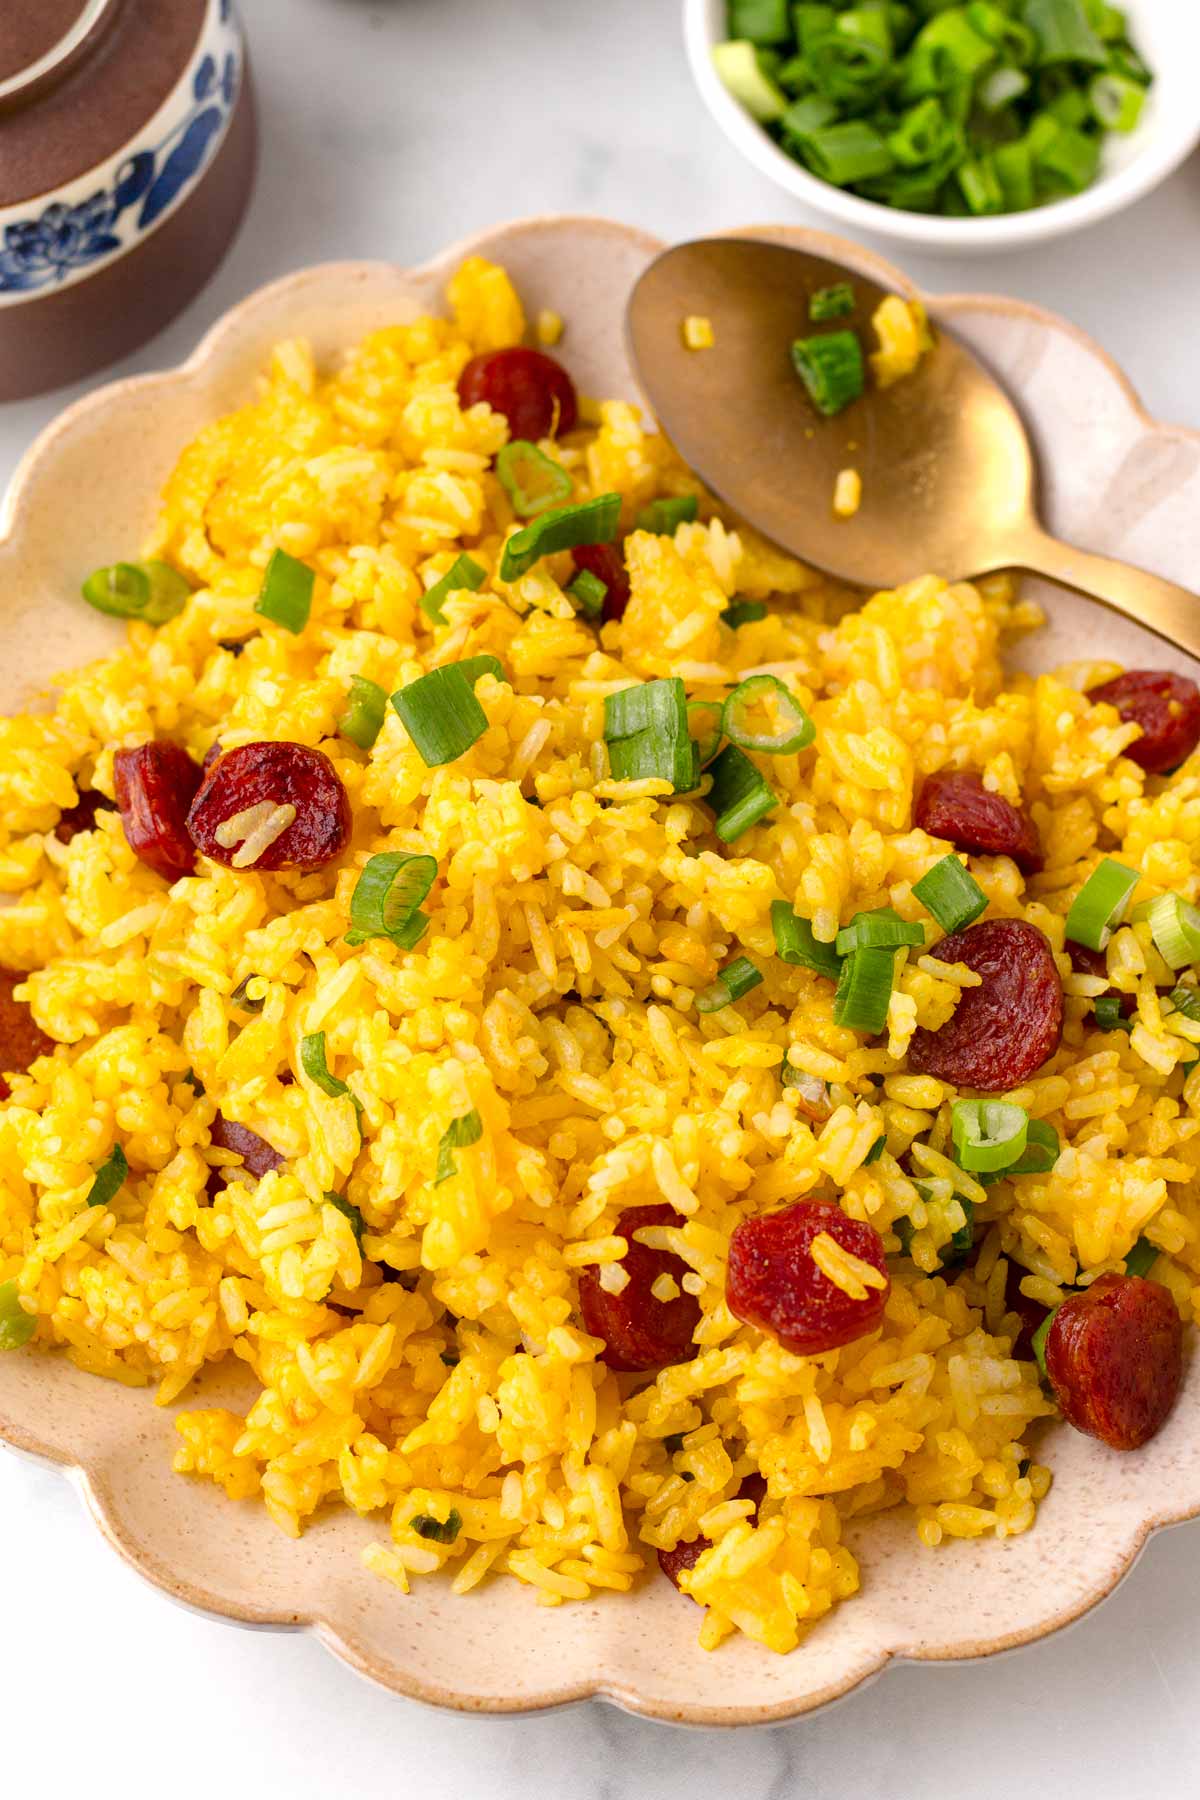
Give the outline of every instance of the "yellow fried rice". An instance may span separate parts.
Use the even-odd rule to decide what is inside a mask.
[[[1200,776],[1195,758],[1172,778],[1149,778],[1123,753],[1139,730],[1081,691],[1117,671],[1088,660],[1037,678],[1004,675],[1001,646],[1039,621],[1004,578],[950,588],[932,577],[860,603],[727,519],[663,440],[625,402],[586,403],[578,429],[544,448],[571,474],[575,498],[618,490],[626,529],[651,498],[698,493],[699,517],[666,536],[633,530],[625,546],[633,593],[624,618],[596,630],[566,596],[570,555],[548,558],[509,585],[496,572],[514,514],[491,465],[508,428],[485,404],[461,409],[455,380],[471,355],[523,337],[522,305],[503,271],[473,259],[450,284],[450,313],[379,331],[324,371],[303,341],[281,343],[248,405],[204,430],[170,476],[154,545],[197,589],[180,616],[64,681],[51,711],[0,722],[0,963],[32,972],[20,992],[58,1048],[15,1076],[0,1115],[0,1273],[38,1320],[34,1346],[179,1405],[177,1466],[298,1533],[320,1508],[341,1504],[371,1518],[364,1564],[399,1587],[444,1568],[458,1591],[507,1575],[549,1606],[660,1578],[654,1554],[702,1534],[713,1541],[682,1584],[702,1606],[705,1647],[737,1629],[781,1652],[860,1584],[844,1521],[907,1501],[920,1541],[1025,1532],[1050,1481],[1027,1436],[1052,1411],[1004,1299],[1014,1262],[1024,1295],[1046,1306],[1120,1264],[1140,1234],[1161,1251],[1155,1270],[1190,1320],[1200,1292],[1199,1069],[1185,1075],[1200,1028],[1161,1012],[1155,986],[1170,980],[1144,924],[1118,930],[1107,952],[1111,983],[1137,1000],[1131,1033],[1097,1031],[1090,1010],[1101,979],[1074,973],[1063,948],[1065,909],[1104,849],[1144,872],[1136,899],[1169,888],[1195,899],[1200,861]],[[770,904],[786,898],[826,941],[859,908],[928,920],[911,887],[947,850],[910,824],[915,786],[943,766],[970,768],[1036,818],[1048,866],[1027,881],[1006,857],[971,860],[995,916],[1026,918],[1051,940],[1067,994],[1062,1049],[1013,1099],[1061,1134],[1054,1170],[984,1188],[949,1157],[951,1087],[904,1069],[912,1031],[946,1023],[972,971],[917,950],[903,954],[884,1037],[870,1040],[833,1024],[833,984],[775,957]],[[112,752],[160,735],[204,753],[267,737],[324,746],[351,797],[354,840],[335,870],[270,876],[208,862],[170,888],[128,848],[115,810],[64,845],[53,828],[86,785],[113,794]],[[782,676],[817,723],[814,749],[769,759],[779,809],[726,848],[701,800],[610,778],[602,730],[603,697],[642,678],[679,674],[698,700],[759,669]],[[882,1330],[822,1356],[800,1357],[730,1315],[723,1292],[727,1239],[739,1218],[807,1195],[831,1198],[882,1233],[894,1271]],[[610,1373],[578,1313],[578,1271],[621,1261],[621,1209],[665,1200],[682,1216],[672,1239],[702,1309],[695,1359],[639,1378]],[[366,753],[336,733],[351,676],[393,691],[431,668],[487,652],[504,668],[477,684],[489,729],[457,762],[427,769],[394,710]],[[367,856],[384,848],[436,857],[430,931],[415,950],[346,942],[350,893]],[[267,558],[279,546],[317,571],[309,628],[296,637],[254,614]],[[216,1109],[273,1144],[284,1166],[206,1196]],[[694,996],[739,952],[757,960],[766,980],[733,1006],[699,1015]],[[252,1371],[257,1393],[245,1416],[204,1404],[203,1368],[233,1357]],[[490,572],[480,592],[458,591],[436,627],[417,603],[464,547]],[[327,1094],[303,1072],[299,1041],[316,1031],[361,1104]],[[970,1201],[983,1246],[967,1271],[936,1273]],[[96,1168],[119,1142],[131,1173],[108,1206],[86,1205]],[[435,1186],[442,1134],[471,1108],[484,1129]],[[812,1122],[783,1065],[828,1084],[832,1116]],[[733,596],[768,602],[766,617],[733,630],[720,617]],[[455,1511],[462,1525],[448,1544],[415,1529]],[[737,1489],[755,1471],[769,1483],[758,1515]],[[344,1194],[366,1222],[361,1246],[329,1192]],[[252,974],[262,1011],[250,1017],[230,996]]]

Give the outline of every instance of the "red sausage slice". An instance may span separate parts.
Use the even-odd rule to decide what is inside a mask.
[[[661,1570],[678,1590],[680,1585],[679,1576],[682,1570],[693,1568],[703,1552],[711,1546],[711,1540],[702,1535],[693,1540],[679,1543],[671,1550],[658,1549],[657,1555]],[[754,1502],[754,1512],[749,1517],[754,1520],[766,1492],[766,1482],[760,1474],[750,1474],[741,1482],[736,1497],[740,1499],[749,1498]]]
[[[631,589],[628,573],[619,546],[612,544],[602,543],[577,547],[572,551],[576,572],[586,570],[603,582],[606,588],[601,617],[604,624],[623,618],[630,597]]]
[[[29,1004],[14,998],[14,987],[27,979],[27,973],[0,967],[0,1072],[0,1100],[8,1100],[12,1090],[5,1077],[6,1073],[25,1072],[36,1058],[54,1051],[54,1042],[36,1025]]]
[[[216,1148],[238,1154],[243,1158],[242,1167],[258,1181],[267,1173],[282,1166],[285,1160],[267,1141],[248,1127],[226,1119],[217,1111],[210,1128],[211,1144]],[[213,1167],[210,1172],[206,1191],[211,1201],[239,1172],[235,1167]]]
[[[985,920],[947,937],[935,947],[938,958],[948,963],[963,962],[983,978],[980,987],[966,988],[949,1022],[936,1031],[918,1027],[908,1049],[909,1069],[964,1087],[997,1093],[1018,1085],[1037,1071],[1057,1049],[1061,1036],[1063,1012],[1062,986],[1049,942],[1036,927],[1018,919]]]
[[[1026,874],[1036,873],[1045,865],[1038,831],[1028,813],[985,787],[981,778],[973,772],[947,769],[931,774],[923,784],[914,809],[914,824],[932,836],[950,841],[957,849],[971,853],[1007,855]]]
[[[798,1355],[819,1354],[849,1343],[873,1331],[881,1321],[891,1281],[881,1289],[869,1288],[865,1299],[853,1299],[823,1273],[811,1256],[812,1241],[824,1231],[846,1250],[888,1276],[883,1240],[870,1224],[852,1220],[833,1203],[807,1200],[775,1212],[742,1220],[731,1233],[726,1280],[726,1302],[735,1316],[774,1337],[786,1349]]]
[[[565,434],[573,430],[578,414],[576,392],[570,377],[557,361],[536,349],[517,346],[483,353],[468,361],[458,380],[458,396],[464,408],[483,401],[507,419],[512,438],[535,441],[552,433]]]
[[[1142,728],[1143,736],[1127,747],[1123,754],[1152,774],[1167,772],[1187,759],[1200,741],[1200,687],[1189,678],[1167,671],[1131,670],[1088,691],[1088,698],[1095,703],[1106,702],[1116,707],[1123,720],[1137,722]]]
[[[1177,1399],[1182,1377],[1182,1324],[1172,1296],[1164,1285],[1141,1277],[1112,1273],[1099,1277],[1088,1289],[1067,1299],[1055,1313],[1045,1344],[1046,1371],[1061,1410],[1070,1425],[1118,1450],[1136,1449],[1160,1430]]]
[[[697,1352],[691,1337],[701,1316],[698,1298],[682,1289],[682,1279],[689,1267],[673,1253],[648,1247],[634,1240],[634,1233],[645,1228],[680,1225],[681,1219],[671,1206],[663,1204],[626,1209],[617,1220],[614,1233],[626,1239],[628,1247],[621,1264],[630,1281],[619,1293],[610,1293],[601,1286],[596,1267],[584,1267],[579,1278],[580,1307],[587,1333],[604,1340],[606,1347],[601,1358],[609,1368],[620,1371],[644,1370],[692,1360]],[[681,1290],[676,1298],[662,1302],[650,1292],[654,1283],[664,1272],[672,1275]]]
[[[245,743],[219,756],[209,769],[187,815],[187,829],[196,848],[225,867],[264,870],[314,870],[336,859],[345,849],[351,834],[351,812],[347,793],[330,759],[318,749],[286,741]],[[267,816],[271,807],[295,807],[294,818],[252,860],[245,860],[243,849],[255,820],[242,817],[258,807]]]
[[[115,794],[126,838],[137,857],[170,883],[193,873],[196,853],[187,829],[187,812],[202,778],[199,767],[183,747],[168,740],[154,740],[137,748],[117,751],[113,760]]]
[[[63,811],[55,828],[55,835],[61,843],[68,844],[78,835],[96,829],[96,815],[101,811],[115,810],[114,803],[97,790],[87,789],[79,792],[79,798],[74,806]]]

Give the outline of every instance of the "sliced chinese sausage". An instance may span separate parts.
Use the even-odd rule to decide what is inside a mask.
[[[1038,830],[1026,811],[986,788],[981,778],[973,772],[947,769],[934,773],[925,779],[914,807],[914,824],[932,837],[943,839],[965,852],[1009,856],[1026,875],[1037,872],[1045,865]]]
[[[68,845],[77,835],[95,830],[97,814],[102,811],[116,810],[115,803],[95,789],[79,790],[79,796],[75,805],[63,811],[53,832],[60,842]]]
[[[482,353],[467,363],[458,380],[458,395],[463,408],[483,401],[507,419],[512,439],[536,441],[554,432],[561,435],[573,430],[578,412],[575,386],[558,361],[536,349],[516,346]]]
[[[678,1590],[680,1585],[679,1576],[683,1570],[693,1568],[703,1552],[711,1547],[711,1540],[702,1535],[692,1540],[679,1542],[672,1550],[658,1549],[657,1555],[661,1570]],[[736,1498],[752,1500],[754,1511],[748,1516],[753,1521],[766,1494],[766,1482],[760,1474],[750,1474],[739,1485]]]
[[[643,1229],[681,1226],[682,1219],[671,1206],[661,1204],[626,1209],[616,1221],[615,1233],[626,1240],[628,1248],[619,1265],[629,1279],[620,1292],[610,1292],[601,1285],[599,1270],[592,1266],[584,1267],[579,1278],[580,1305],[586,1331],[606,1344],[601,1360],[617,1371],[647,1370],[694,1359],[697,1350],[692,1337],[701,1315],[698,1299],[681,1287],[689,1267],[676,1254],[637,1242],[634,1234]],[[672,1277],[677,1291],[674,1297],[660,1300],[651,1290],[663,1274]]]
[[[192,803],[186,826],[197,849],[227,868],[261,870],[314,870],[336,859],[345,849],[351,834],[351,811],[347,793],[330,759],[318,749],[296,743],[271,741],[243,744],[220,755],[210,767]]]
[[[1112,1273],[1099,1277],[1089,1288],[1068,1298],[1056,1310],[1045,1342],[1045,1369],[1064,1418],[1077,1429],[1119,1450],[1136,1449],[1158,1433],[1173,1407],[1181,1385],[1183,1361],[1182,1323],[1173,1298],[1164,1285],[1141,1277]]]
[[[15,998],[13,989],[27,980],[27,974],[0,966],[0,1099],[7,1100],[11,1094],[11,1087],[5,1077],[8,1073],[25,1072],[36,1058],[53,1051],[54,1043],[35,1023],[31,1009],[26,1003]]]
[[[1123,754],[1154,775],[1172,770],[1187,759],[1200,741],[1200,689],[1194,681],[1169,671],[1131,670],[1088,691],[1089,701],[1114,705],[1125,722],[1136,722],[1142,729],[1142,736],[1127,747]]]
[[[283,1165],[285,1158],[257,1133],[245,1126],[227,1119],[218,1111],[214,1117],[210,1130],[211,1145],[215,1148],[240,1155],[242,1159],[241,1167],[256,1180]],[[207,1187],[209,1198],[215,1197],[241,1171],[235,1166],[221,1166],[210,1169]]]
[[[851,1219],[834,1203],[805,1199],[779,1211],[741,1220],[731,1233],[726,1278],[726,1300],[732,1314],[775,1338],[784,1348],[798,1355],[819,1354],[842,1346],[873,1331],[880,1323],[890,1287],[883,1239],[870,1224]],[[823,1234],[883,1279],[878,1283],[857,1279],[857,1295],[829,1278],[812,1255],[813,1242]]]
[[[193,873],[196,852],[187,828],[188,810],[201,781],[201,769],[183,747],[169,740],[155,740],[135,748],[116,751],[113,761],[114,787],[126,840],[139,859],[171,883]]]
[[[620,548],[616,544],[603,543],[576,547],[572,552],[576,572],[587,571],[604,583],[606,591],[602,606],[601,618],[603,623],[617,621],[623,617],[630,598],[631,588],[630,580]]]
[[[982,977],[980,986],[965,988],[950,1020],[936,1031],[918,1027],[908,1046],[909,1070],[929,1075],[961,1087],[996,1093],[1022,1084],[1053,1055],[1061,1039],[1063,1012],[1062,986],[1050,944],[1038,928],[1018,919],[986,920],[950,935],[936,945],[936,957],[948,963],[963,963]]]

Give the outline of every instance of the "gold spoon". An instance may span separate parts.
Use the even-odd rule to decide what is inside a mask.
[[[846,582],[872,589],[892,587],[931,571],[953,581],[1011,568],[1037,572],[1099,601],[1200,657],[1200,598],[1147,571],[1065,545],[1047,534],[1036,515],[1034,459],[1022,419],[1000,386],[961,344],[942,330],[915,374],[881,390],[869,380],[865,396],[831,419],[816,413],[789,360],[792,340],[849,325],[863,331],[887,290],[842,265],[788,247],[749,239],[704,239],[674,247],[655,259],[634,288],[625,319],[634,364],[650,404],[679,452],[712,490],[766,536],[804,561]],[[850,281],[857,299],[854,316],[826,326],[809,322],[808,301],[815,289]],[[860,509],[850,521],[836,517],[831,506],[836,476],[843,468],[857,468],[864,484]],[[716,345],[699,353],[684,347],[680,325],[687,314],[711,319]]]

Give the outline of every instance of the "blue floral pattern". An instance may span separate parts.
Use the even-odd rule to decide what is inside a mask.
[[[120,162],[111,185],[72,205],[57,199],[35,216],[6,224],[0,237],[0,296],[27,293],[54,285],[133,245],[139,236],[151,228],[198,176],[223,133],[240,87],[240,58],[236,46],[216,54],[206,50],[192,72],[190,103],[159,144],[139,149]],[[235,33],[229,0],[220,0],[220,21],[226,37]]]

